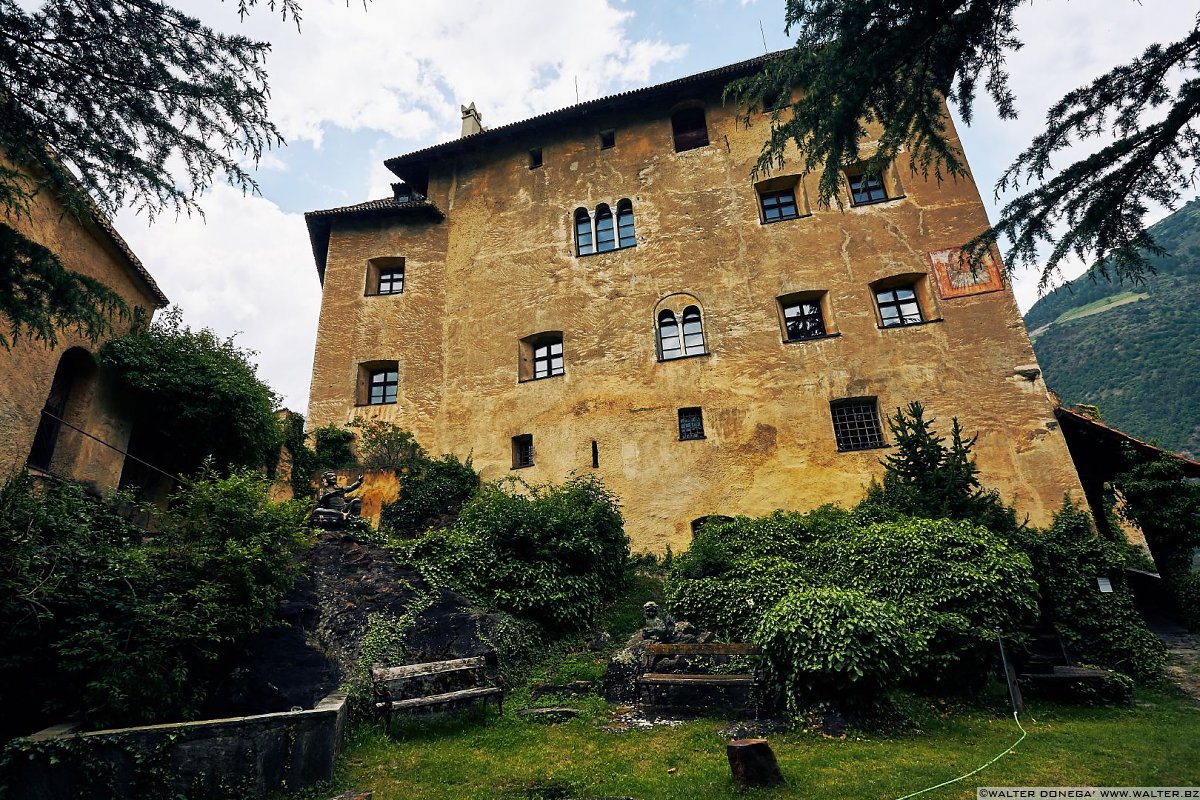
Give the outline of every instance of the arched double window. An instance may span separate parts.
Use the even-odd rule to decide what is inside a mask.
[[[702,316],[699,307],[689,304],[678,318],[674,310],[667,308],[659,312],[657,322],[657,332],[660,360],[669,360],[706,353],[703,331]]]
[[[594,216],[584,207],[577,208],[573,218],[576,249],[579,256],[636,246],[636,238],[633,207],[630,199],[622,199],[617,203],[615,218],[611,207],[604,203],[597,205]]]

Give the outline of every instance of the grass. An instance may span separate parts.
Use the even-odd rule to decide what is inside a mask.
[[[629,796],[644,800],[819,797],[838,798],[897,798],[967,773],[1001,753],[1019,738],[1002,686],[995,686],[974,705],[953,705],[906,696],[899,699],[900,710],[912,723],[900,733],[855,733],[835,738],[802,729],[768,735],[788,785],[776,789],[741,792],[732,783],[725,754],[727,718],[702,718],[677,725],[615,732],[606,728],[620,711],[596,696],[530,700],[528,688],[516,688],[506,699],[504,716],[498,719],[493,708],[451,716],[401,719],[387,732],[377,723],[353,728],[338,766],[335,784],[293,796],[293,800],[324,800],[340,791],[371,790],[376,800],[500,798],[543,800],[578,797]],[[922,799],[974,798],[976,786],[1200,786],[1200,709],[1181,693],[1141,690],[1130,708],[1080,708],[1031,703],[1021,722],[1030,734],[1013,752],[982,772],[955,785],[922,794]],[[627,592],[604,613],[602,623],[614,635],[611,647],[592,653],[580,642],[558,642],[526,676],[524,682],[598,680],[608,657],[641,623],[641,602],[661,598],[661,583],[653,574],[633,574]],[[582,711],[577,719],[552,727],[515,716],[515,710],[536,705],[566,705]]]
[[[355,730],[340,761],[335,790],[364,789],[373,791],[375,800],[629,796],[647,799],[779,797],[895,798],[966,773],[1000,753],[1020,736],[1010,716],[1004,716],[1001,697],[981,707],[945,709],[909,698],[905,708],[917,729],[889,735],[859,733],[836,739],[798,730],[769,736],[788,786],[776,790],[742,793],[731,782],[720,730],[729,720],[703,718],[677,726],[614,733],[601,728],[613,711],[596,697],[570,704],[584,710],[578,719],[551,727],[517,718],[509,708],[500,720],[492,711],[394,725],[390,736],[375,724]],[[1200,741],[1200,711],[1179,695],[1165,692],[1140,692],[1135,707],[1090,709],[1033,704],[1022,720],[1030,736],[1007,757],[962,783],[926,794],[930,798],[974,798],[976,786],[1177,786],[1200,785],[1200,764],[1195,743]]]
[[[1039,336],[1054,325],[1102,313],[1111,309],[1148,298],[1150,294],[1127,291],[1113,295],[1107,296],[1077,308],[1073,308],[1061,314],[1057,318],[1033,331],[1030,335],[1035,338]]]

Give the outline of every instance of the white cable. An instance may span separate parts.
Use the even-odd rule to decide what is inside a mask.
[[[901,797],[897,800],[907,800],[930,791],[959,782],[980,772],[1011,752],[1026,738],[1027,733],[1019,721],[1018,714],[1014,710],[1013,717],[1022,734],[1020,738],[1004,751],[983,765],[970,772],[958,777]]]

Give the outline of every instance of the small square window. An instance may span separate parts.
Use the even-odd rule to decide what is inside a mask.
[[[698,407],[682,408],[678,410],[679,441],[705,439],[702,414],[702,409]]]
[[[380,268],[377,284],[377,294],[382,295],[403,293],[404,287],[404,268],[402,264],[400,267],[384,268]]]
[[[615,147],[615,130],[613,129],[601,131],[599,134],[600,148],[603,149],[607,149]]]
[[[543,164],[543,153],[541,148],[536,148],[529,150],[529,168],[533,169],[541,167]]]
[[[875,397],[835,401],[831,403],[831,414],[838,451],[851,451],[883,447],[884,443]]]
[[[547,331],[522,338],[518,341],[519,349],[518,380],[522,382],[560,376],[565,374],[563,335],[561,331]]]
[[[535,347],[533,360],[534,368],[534,379],[558,376],[564,374],[563,343],[559,340]]]
[[[861,173],[856,175],[848,174],[852,200],[852,204],[856,206],[881,202],[888,199],[888,194],[880,176]]]
[[[917,325],[925,322],[916,291],[916,283],[889,289],[875,290],[875,297],[879,311],[881,324],[884,328]]]
[[[397,402],[398,384],[398,371],[394,369],[372,370],[368,377],[368,396],[367,400],[369,405],[393,404]]]
[[[781,301],[784,319],[785,332],[787,341],[795,341],[825,337],[827,332],[821,306],[821,301],[818,296],[811,299],[799,300]]]
[[[534,466],[534,455],[533,438],[531,434],[524,434],[512,437],[512,468],[516,469],[530,467]]]
[[[675,112],[671,118],[674,147],[676,153],[707,146],[709,143],[704,108],[695,106],[681,109]]]
[[[778,191],[764,192],[760,194],[760,203],[763,222],[768,223],[791,219],[795,219],[799,216],[794,187]]]

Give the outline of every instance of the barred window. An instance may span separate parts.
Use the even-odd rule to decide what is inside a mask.
[[[678,408],[678,417],[679,437],[680,441],[705,439],[702,414],[702,409],[698,407]]]
[[[851,451],[883,447],[884,443],[875,397],[868,397],[835,401],[831,403],[831,414],[838,451]]]
[[[534,455],[533,438],[531,434],[524,434],[512,437],[512,468],[514,469],[530,467],[534,465]]]

